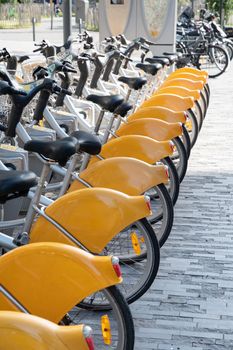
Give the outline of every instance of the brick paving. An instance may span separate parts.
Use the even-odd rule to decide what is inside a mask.
[[[175,222],[170,238],[161,252],[161,264],[158,276],[149,292],[131,307],[135,321],[136,335],[136,341],[135,350],[151,350],[155,349],[166,350],[210,350],[233,349],[233,221],[233,161],[232,157],[233,147],[233,82],[232,78],[233,66],[231,65],[229,71],[220,77],[210,81],[211,91],[211,98],[210,107],[196,145],[192,152],[186,177],[181,187],[180,196],[175,209]]]

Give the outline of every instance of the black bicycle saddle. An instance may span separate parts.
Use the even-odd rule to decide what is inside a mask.
[[[114,112],[114,114],[119,115],[122,117],[125,117],[127,114],[133,107],[130,103],[126,102],[124,102],[119,106],[118,106]]]
[[[65,138],[55,141],[49,141],[31,140],[25,143],[24,148],[25,150],[37,153],[49,159],[57,162],[62,166],[64,166],[72,155],[76,153],[79,149],[79,144],[77,139],[73,137],[65,137]]]
[[[147,79],[142,77],[125,77],[123,76],[118,78],[119,81],[124,83],[128,85],[129,87],[130,88],[134,90],[138,90],[142,88],[147,82]]]
[[[144,71],[144,72],[153,76],[155,76],[162,67],[162,65],[160,64],[151,64],[139,63],[135,65],[137,66],[136,67]]]
[[[27,194],[30,188],[36,186],[37,184],[37,180],[36,176],[33,172],[25,171],[14,171],[16,170],[10,171],[0,170],[0,203],[4,203],[11,198],[10,194],[11,196],[12,194],[12,198],[28,195]]]
[[[88,95],[86,99],[92,102],[97,104],[104,109],[110,112],[114,112],[114,111],[124,100],[124,98],[122,96],[118,95],[113,95],[103,96],[91,94],[92,95]]]
[[[78,140],[79,146],[79,151],[82,151],[87,153],[93,155],[99,154],[101,151],[101,143],[98,137],[97,136],[84,131],[76,131],[72,133],[71,136],[76,138]]]

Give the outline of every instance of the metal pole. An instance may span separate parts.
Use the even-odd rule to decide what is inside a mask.
[[[53,6],[53,2],[54,1],[50,0],[50,8],[51,22],[51,31],[53,28],[53,13],[54,15]]]
[[[35,30],[36,18],[34,17],[32,17],[32,22],[33,36],[33,41],[37,40],[35,38]]]
[[[79,34],[83,33],[82,32],[83,25],[82,20],[83,19],[79,18]]]
[[[220,23],[222,27],[224,23],[223,6],[223,0],[220,0]]]
[[[72,31],[72,0],[64,0],[63,3],[63,33],[64,43],[65,43],[70,35],[71,35]]]
[[[192,11],[193,9],[194,11],[194,0],[191,0]]]

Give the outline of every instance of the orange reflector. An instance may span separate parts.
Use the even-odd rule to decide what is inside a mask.
[[[169,173],[168,166],[165,165],[164,167],[165,169],[165,173],[168,179],[169,179]]]
[[[150,216],[152,213],[152,211],[150,197],[148,195],[144,195],[144,198],[147,206],[150,212]]]
[[[132,244],[134,251],[137,255],[141,254],[141,249],[138,237],[136,233],[137,232],[133,232],[132,234],[131,232],[131,238]]]
[[[111,329],[110,321],[108,315],[103,315],[101,318],[101,326],[103,339],[105,344],[107,345],[111,345],[112,342]]]
[[[176,148],[173,142],[171,141],[169,141],[170,146],[172,153],[176,150]]]
[[[188,131],[192,131],[192,124],[191,120],[187,120],[185,124],[185,126]]]
[[[42,127],[44,127],[44,120],[42,118],[39,122],[39,126]]]

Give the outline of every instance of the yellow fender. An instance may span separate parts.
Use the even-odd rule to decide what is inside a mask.
[[[208,78],[208,72],[203,70],[199,70],[195,68],[191,67],[182,67],[184,68],[180,68],[175,71],[178,73],[191,73],[195,75],[198,75],[203,76],[207,78]]]
[[[186,117],[184,112],[182,110],[181,112],[177,111],[173,111],[167,108],[158,106],[154,106],[156,107],[150,107],[140,108],[134,113],[130,115],[127,119],[129,121],[138,120],[136,119],[145,118],[153,118],[162,120],[169,123],[174,123],[178,122],[182,123],[182,124],[186,122]]]
[[[122,157],[115,158],[111,158],[103,160],[90,166],[80,174],[80,178],[86,181],[93,187],[99,187],[110,188],[134,196],[140,195],[156,185],[168,182],[168,177],[165,165],[158,165],[154,166],[134,158]],[[80,181],[74,181],[70,188],[70,192],[85,187]]]
[[[166,141],[182,135],[182,127],[180,123],[168,123],[161,120],[150,118],[142,118],[133,121],[129,123],[122,125],[116,132],[116,136],[133,135],[141,135],[150,137],[158,141]]]
[[[162,84],[162,87],[173,86],[179,86],[187,88],[191,90],[202,90],[204,87],[204,83],[201,81],[194,81],[189,79],[177,77],[175,78],[167,80]]]
[[[135,158],[141,160],[150,164],[154,164],[159,161],[163,158],[173,155],[173,147],[169,141],[165,141],[161,142],[154,140],[149,137],[138,135],[128,135],[117,138],[111,140],[102,146],[102,150],[100,154],[102,158],[125,157],[130,157]],[[100,160],[100,159],[96,157],[92,157],[89,163],[89,166]]]
[[[173,94],[177,95],[181,97],[191,97],[196,101],[198,101],[200,98],[200,91],[198,90],[191,90],[184,87],[178,86],[166,86],[168,87],[163,87],[157,90],[155,94],[152,95],[154,96],[160,94]]]
[[[76,239],[90,251],[97,254],[101,253],[106,245],[120,232],[126,227],[132,223],[142,218],[150,215],[150,211],[147,204],[144,196],[138,196],[132,197],[120,192],[105,188],[92,188],[75,191],[79,186],[79,181],[74,181],[70,188],[70,192],[56,200],[53,204],[47,207],[45,211],[48,216],[53,219],[65,229]],[[30,235],[32,243],[47,241],[59,242],[77,246],[77,244],[67,237],[58,229],[42,217],[40,217],[33,226],[32,231]],[[107,175],[113,177],[112,173]]]
[[[10,311],[0,311],[0,336],[1,340],[0,345],[0,350],[17,350],[21,349],[32,350],[49,350],[53,349],[60,350],[76,350],[77,348],[80,350],[88,350],[89,348],[83,333],[84,329],[84,325],[79,325],[67,327],[58,325],[42,318],[36,316]]]
[[[185,111],[191,108],[193,108],[194,104],[194,99],[191,97],[181,97],[174,94],[166,94],[168,93],[164,94],[154,95],[144,102],[142,104],[140,107],[141,108],[156,106],[162,106],[169,109],[176,111]]]
[[[206,84],[208,79],[204,76],[200,75],[197,75],[193,73],[189,72],[180,72],[174,71],[168,76],[166,80],[170,80],[174,78],[182,78],[189,79],[195,81],[201,81],[205,84]]]
[[[63,244],[49,243],[43,243],[31,244],[15,249],[0,257],[0,286],[9,293],[30,313],[57,323],[62,319],[65,314],[84,298],[97,291],[120,282],[122,279],[117,277],[116,273],[113,267],[111,257],[105,256],[95,256],[80,249]],[[0,310],[19,311],[19,308],[11,301],[5,302],[6,298],[0,290]]]

